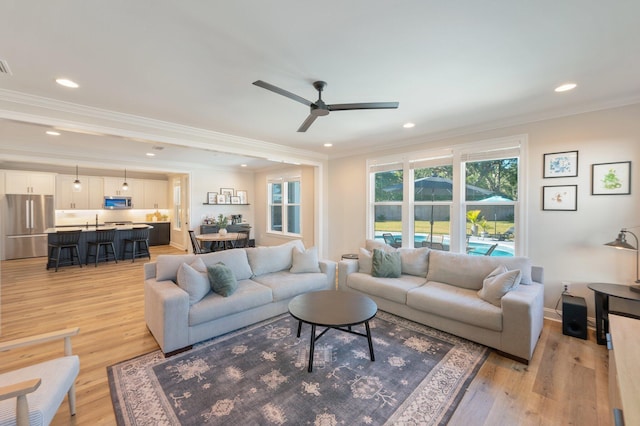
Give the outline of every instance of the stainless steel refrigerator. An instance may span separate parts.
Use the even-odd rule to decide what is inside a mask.
[[[4,203],[2,219],[4,227],[5,242],[4,246],[6,259],[12,259],[43,256],[47,256],[47,235],[43,232],[48,228],[54,227],[55,217],[54,195],[16,194],[6,194]]]

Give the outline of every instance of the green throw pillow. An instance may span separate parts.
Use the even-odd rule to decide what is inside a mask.
[[[228,297],[234,293],[238,286],[237,281],[231,269],[222,262],[219,262],[214,265],[207,267],[208,276],[212,290],[218,294],[222,295],[224,297]]]
[[[399,252],[388,252],[378,249],[374,249],[372,259],[372,277],[399,278],[401,275],[401,258]]]

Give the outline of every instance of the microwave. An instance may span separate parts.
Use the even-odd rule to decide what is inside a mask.
[[[104,201],[103,208],[112,210],[121,209],[132,209],[132,198],[123,196],[105,196]]]

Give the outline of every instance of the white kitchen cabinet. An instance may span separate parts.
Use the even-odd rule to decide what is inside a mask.
[[[85,176],[79,176],[79,180],[81,181],[81,186],[80,190],[76,190],[73,184],[76,178],[76,175],[58,175],[56,178],[56,190],[55,199],[56,209],[61,210],[76,209],[80,209],[84,210],[89,209],[89,177]]]
[[[102,177],[97,177],[93,176],[88,178],[88,199],[89,209],[95,210],[96,209],[102,209],[104,202],[104,181]]]
[[[10,194],[30,194],[53,195],[55,194],[56,185],[55,180],[55,174],[24,171],[5,171],[5,193]]]
[[[132,198],[132,203],[134,208],[142,208],[137,206],[144,202],[144,185],[143,180],[130,178],[127,178],[128,189],[123,191],[122,186],[124,182],[124,178],[104,177],[104,196],[128,196]]]
[[[143,208],[148,209],[168,209],[168,204],[167,199],[168,183],[167,181],[155,180],[144,180],[144,203]]]

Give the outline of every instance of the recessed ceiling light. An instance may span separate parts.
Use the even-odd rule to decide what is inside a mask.
[[[571,90],[578,86],[574,83],[566,83],[554,88],[555,92],[563,92]]]
[[[331,143],[326,143],[322,146],[327,147],[331,147],[334,145]]]
[[[150,157],[154,157],[155,155],[154,153],[148,152],[147,151],[146,156]]]
[[[411,128],[415,127],[415,124],[410,122],[408,122],[403,125],[404,128]]]
[[[240,164],[240,167],[247,167],[247,164]]]
[[[60,134],[59,132],[50,130],[45,132],[48,135],[55,136],[59,136]]]
[[[60,85],[70,88],[78,88],[79,86],[77,83],[69,79],[63,78],[59,78],[54,81]]]

